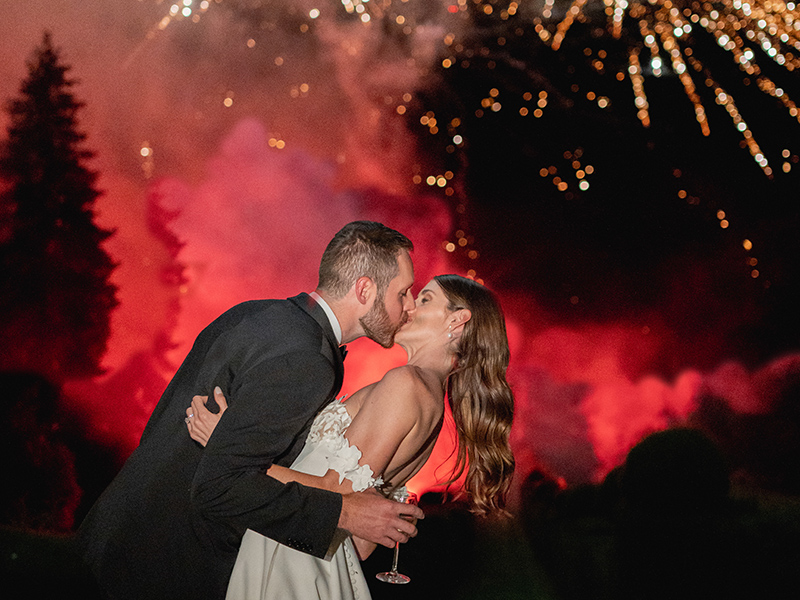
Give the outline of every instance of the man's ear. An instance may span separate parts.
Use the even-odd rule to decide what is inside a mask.
[[[354,286],[356,298],[360,304],[365,305],[369,304],[371,299],[375,297],[376,293],[376,287],[374,281],[370,278],[366,276],[358,278]]]

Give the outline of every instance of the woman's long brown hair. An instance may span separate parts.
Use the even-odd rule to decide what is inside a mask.
[[[457,343],[455,368],[447,380],[447,394],[458,436],[457,458],[451,482],[459,478],[466,468],[465,492],[472,503],[474,512],[481,514],[503,513],[515,465],[509,441],[514,409],[513,395],[505,377],[510,357],[505,322],[499,303],[488,289],[472,280],[455,275],[442,275],[434,278],[442,289],[449,302],[448,310],[469,309],[471,314]]]

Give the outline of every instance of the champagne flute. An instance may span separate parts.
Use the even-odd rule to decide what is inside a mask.
[[[400,573],[398,571],[399,542],[396,542],[394,550],[392,566],[390,571],[376,574],[376,578],[383,582],[394,584],[405,584],[410,582],[410,577]],[[397,490],[390,495],[391,499],[403,503],[416,505],[418,500],[416,494],[409,492],[404,487]],[[413,523],[416,519],[404,516],[408,520]]]

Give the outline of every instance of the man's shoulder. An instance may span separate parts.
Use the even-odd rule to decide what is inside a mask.
[[[304,311],[300,308],[301,304],[295,301],[301,299],[303,295],[286,299],[258,299],[245,301],[235,305],[228,309],[218,317],[217,321],[239,321],[243,319],[273,319],[280,318],[285,319],[294,317],[302,320],[302,314]]]
[[[311,313],[311,307],[305,309],[308,295],[302,294],[293,298],[285,299],[252,300],[241,303],[228,310],[220,318],[228,321],[229,334],[260,346],[266,344],[276,347],[287,347],[304,346],[316,349],[320,346],[325,338],[325,333],[321,324]]]
[[[257,299],[244,301],[234,305],[225,311],[222,315],[242,313],[245,314],[261,312],[267,310],[289,308],[296,304],[291,301],[298,297],[283,299]]]
[[[290,335],[295,338],[306,335],[318,336],[322,335],[313,318],[290,299],[261,299],[246,301],[235,305],[225,311],[209,324],[199,336],[198,340],[215,340],[221,338],[247,340],[252,341],[259,338],[273,339]]]

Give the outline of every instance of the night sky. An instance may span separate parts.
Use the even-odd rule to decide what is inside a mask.
[[[34,1],[6,3],[0,23],[0,99],[15,97],[28,60],[47,28],[78,83],[73,92],[87,104],[80,118],[100,176],[99,225],[117,230],[106,248],[119,265],[114,275],[121,303],[114,315],[104,378],[70,387],[69,409],[88,437],[126,457],[161,391],[200,328],[233,303],[256,297],[279,297],[313,289],[317,262],[327,240],[343,224],[358,217],[381,220],[413,238],[419,288],[435,273],[453,271],[477,277],[500,294],[508,319],[512,352],[510,377],[519,405],[513,438],[522,473],[537,463],[572,482],[595,480],[618,463],[643,434],[689,419],[707,397],[718,398],[737,415],[769,414],[779,407],[783,383],[800,369],[797,306],[799,123],[793,101],[800,99],[794,4],[761,14],[764,3],[689,3],[630,4],[617,37],[601,1],[589,0],[554,51],[553,42],[569,3],[390,0],[348,3],[332,0],[185,2],[175,7],[157,0]],[[349,357],[345,392],[373,380],[404,355],[359,342]],[[165,210],[176,215],[159,223],[184,243],[179,258],[188,281],[179,285],[160,276],[169,260],[153,216]],[[122,389],[136,408],[124,424],[113,417]],[[155,346],[165,333],[177,344],[166,356]]]

